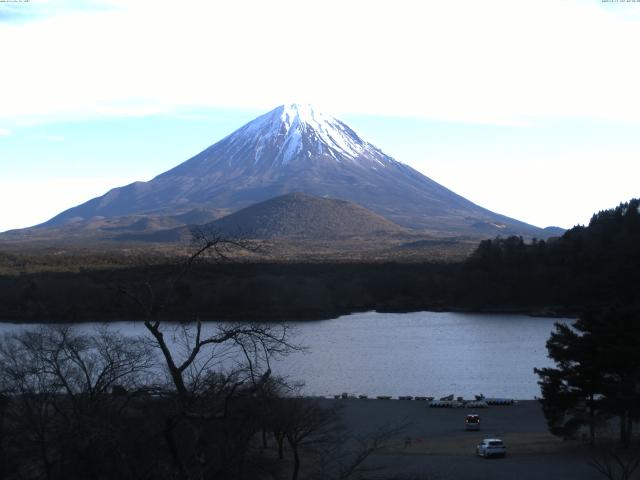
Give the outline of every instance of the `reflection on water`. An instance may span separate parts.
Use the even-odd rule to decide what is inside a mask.
[[[546,353],[545,343],[557,319],[537,318],[520,315],[509,315],[424,312],[397,314],[368,312],[344,316],[336,319],[312,322],[293,322],[293,342],[308,346],[307,352],[296,352],[272,365],[274,373],[305,382],[304,393],[310,395],[332,395],[344,392],[370,395],[410,395],[443,396],[451,393],[469,398],[476,394],[524,399],[540,395],[533,368],[552,365]],[[128,335],[145,334],[144,326],[138,322],[117,322],[111,326]],[[0,333],[31,327],[0,322]],[[99,324],[87,323],[80,326],[81,330],[91,330]]]

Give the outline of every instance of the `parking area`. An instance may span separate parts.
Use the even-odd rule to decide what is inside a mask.
[[[371,432],[387,425],[405,425],[403,432],[394,439],[386,450],[370,458],[370,466],[386,467],[375,475],[382,477],[426,479],[433,480],[463,479],[572,480],[587,480],[603,478],[587,463],[593,453],[581,442],[565,442],[549,434],[539,403],[535,401],[523,401],[511,406],[494,406],[484,409],[472,410],[464,408],[447,409],[429,408],[427,402],[392,400],[368,400],[348,399],[344,400],[327,400],[327,402],[339,402],[343,407],[343,418],[350,431],[362,433]],[[485,459],[475,456],[476,445],[484,438],[501,438],[507,447],[506,458]],[[480,431],[468,431],[465,427],[465,416],[470,413],[478,413],[481,419]]]

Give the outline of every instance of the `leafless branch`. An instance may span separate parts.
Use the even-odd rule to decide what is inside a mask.
[[[606,478],[610,480],[630,480],[635,472],[640,466],[640,451],[636,450],[624,451],[625,452],[608,449],[603,449],[599,454],[592,457],[587,463],[598,472]]]

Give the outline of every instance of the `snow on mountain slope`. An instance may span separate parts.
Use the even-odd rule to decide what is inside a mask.
[[[230,213],[267,199],[293,192],[303,192],[309,195],[351,201],[375,212],[402,226],[447,235],[466,235],[480,237],[514,234],[545,236],[543,230],[487,210],[463,198],[408,166],[394,159],[360,137],[344,123],[307,105],[292,104],[281,106],[255,119],[192,158],[147,182],[139,182],[112,190],[105,195],[63,212],[42,226],[60,225],[75,219],[88,219],[96,216],[143,215],[147,214],[174,215],[195,209],[208,209]]]
[[[257,119],[229,136],[230,148],[229,154],[231,159],[237,158],[236,152],[242,152],[247,146],[255,149],[255,163],[259,162],[263,157],[263,153],[275,145],[279,146],[280,150],[274,161],[285,165],[301,154],[307,157],[311,157],[312,153],[322,154],[325,149],[337,162],[345,158],[353,160],[360,156],[366,148],[373,148],[367,143],[360,139],[354,132],[341,122],[330,116],[316,111],[309,105],[292,104],[281,107]]]
[[[196,164],[205,169],[221,157],[228,165],[243,169],[269,169],[304,168],[320,159],[329,160],[338,164],[348,162],[355,166],[377,169],[390,163],[399,164],[372,145],[360,138],[355,132],[342,122],[329,115],[317,111],[309,105],[290,104],[279,107],[257,118],[226,137],[184,165],[185,169],[192,169]],[[166,173],[180,173],[183,169],[179,167]]]

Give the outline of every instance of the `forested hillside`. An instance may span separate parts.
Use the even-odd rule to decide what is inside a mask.
[[[640,283],[640,200],[634,199],[615,208],[594,214],[588,226],[577,226],[568,231],[561,238],[527,243],[517,237],[482,241],[478,248],[466,263],[461,275],[467,285],[466,303],[488,306],[547,305],[579,310],[584,305],[616,302],[631,303],[638,302],[637,287]]]
[[[640,283],[640,200],[634,199],[615,208],[595,214],[588,225],[573,228],[559,238],[543,241],[525,242],[520,236],[482,241],[476,250],[464,263],[255,263],[211,262],[196,265],[174,285],[173,300],[164,313],[175,320],[188,320],[196,315],[209,319],[287,319],[326,318],[355,311],[368,310],[404,311],[429,309],[444,310],[515,312],[556,315],[577,314],[585,307],[603,304],[639,305],[637,287]],[[39,271],[29,271],[26,256],[0,256],[0,319],[23,321],[73,321],[131,319],[139,315],[135,307],[121,292],[123,287],[150,284],[160,288],[180,265],[160,256],[128,266],[119,261],[110,268],[108,260],[94,259],[91,266],[77,268],[52,257],[50,269],[45,258],[39,257]]]

